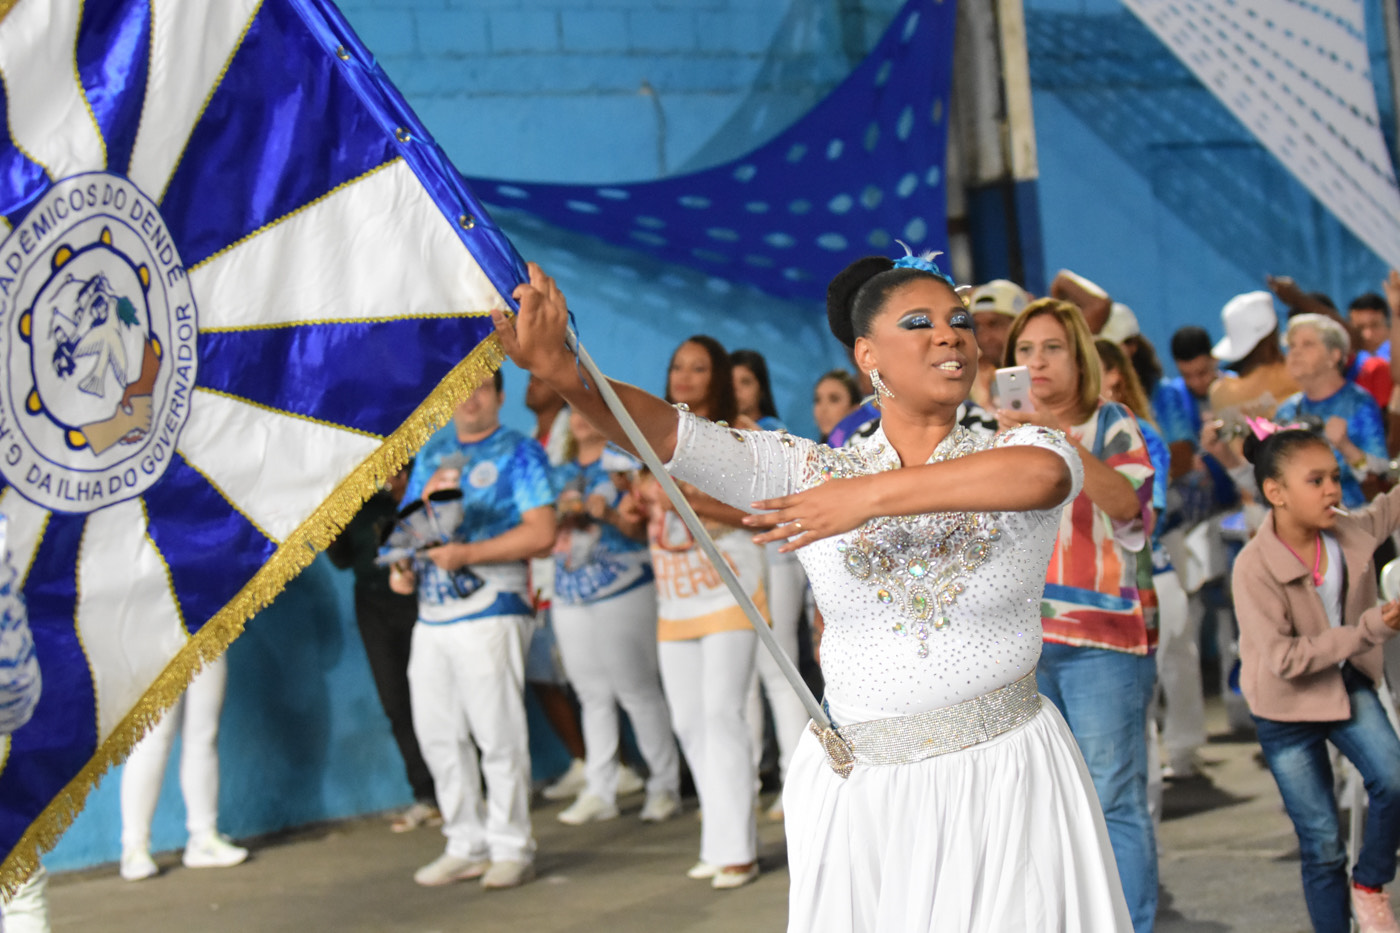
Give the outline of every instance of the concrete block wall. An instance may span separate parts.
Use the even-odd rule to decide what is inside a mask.
[[[626,181],[652,178],[733,158],[784,128],[848,72],[900,5],[896,0],[671,0],[345,0],[343,11],[459,168],[467,175],[538,181]]]

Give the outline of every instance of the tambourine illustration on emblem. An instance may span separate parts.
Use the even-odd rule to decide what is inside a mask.
[[[104,227],[97,242],[74,250],[65,243],[54,255],[52,275],[40,289],[30,312],[20,316],[20,336],[29,343],[34,387],[24,406],[28,412],[47,416],[65,430],[68,444],[75,449],[87,447],[99,455],[117,443],[136,444],[151,430],[153,393],[162,353],[161,343],[152,336],[147,296],[151,283],[151,271],[113,248],[111,230]]]

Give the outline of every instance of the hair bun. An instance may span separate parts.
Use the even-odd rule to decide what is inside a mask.
[[[1258,455],[1264,443],[1253,431],[1246,431],[1243,438],[1242,445],[1242,454],[1246,461],[1252,465],[1256,463]]]
[[[868,256],[856,260],[848,265],[831,280],[827,290],[827,310],[829,327],[834,336],[846,347],[853,347],[855,340],[852,311],[856,297],[862,287],[875,276],[894,268],[894,261],[884,256]]]

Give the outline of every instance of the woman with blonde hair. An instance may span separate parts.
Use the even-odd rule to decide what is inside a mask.
[[[1087,763],[1102,806],[1136,933],[1152,930],[1158,897],[1156,844],[1147,799],[1147,712],[1155,687],[1156,606],[1148,541],[1152,520],[1150,500],[1154,470],[1138,421],[1125,406],[1102,399],[1102,370],[1091,334],[1077,306],[1057,299],[1042,299],[1027,306],[1013,323],[1008,337],[1006,365],[1027,366],[1034,411],[997,413],[1004,428],[1034,424],[1066,433],[1085,468],[1083,489],[1061,514],[1058,538],[1049,565],[1041,608],[1044,644],[1037,672],[1039,690],[1062,711]]]

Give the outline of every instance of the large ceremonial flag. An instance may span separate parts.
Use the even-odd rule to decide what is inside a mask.
[[[178,696],[203,661],[216,657],[355,512],[363,498],[399,466],[500,361],[488,311],[503,306],[522,272],[519,260],[338,13],[321,0],[0,0],[0,240],[0,511],[8,516],[10,553],[24,580],[44,691],[33,720],[0,744],[0,885],[21,879],[66,828],[91,788]]]

